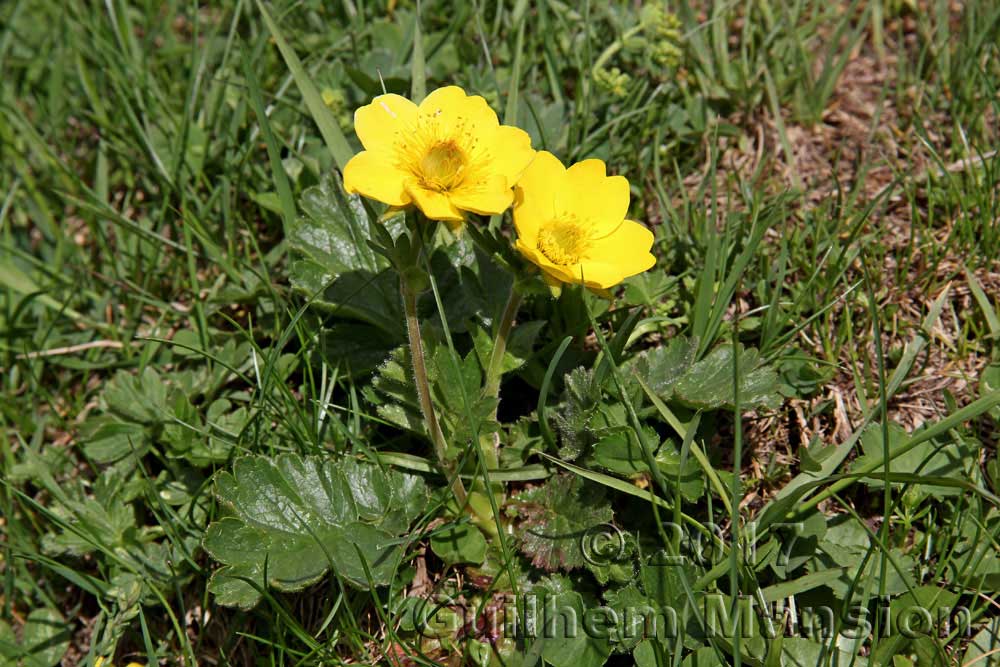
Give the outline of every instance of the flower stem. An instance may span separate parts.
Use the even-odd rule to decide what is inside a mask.
[[[447,445],[432,403],[425,361],[424,349],[417,312],[417,295],[401,274],[400,279],[400,289],[403,302],[415,385],[421,410],[427,430],[431,438],[438,462],[451,486],[452,492],[460,508],[466,504],[467,494],[463,483],[454,466],[447,458]]]
[[[493,398],[498,397],[500,384],[503,368],[503,362],[506,351],[507,343],[522,297],[515,282],[512,287],[500,321],[494,346],[487,371],[487,380],[484,392],[485,396]],[[493,412],[494,419],[496,418],[497,406]]]

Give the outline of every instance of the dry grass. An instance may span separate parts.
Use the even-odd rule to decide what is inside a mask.
[[[888,26],[886,33],[903,35],[901,44],[889,43],[880,55],[869,33],[853,51],[818,124],[803,124],[784,108],[780,123],[764,109],[749,117],[737,114],[726,120],[745,129],[743,137],[720,139],[718,164],[719,192],[729,192],[721,185],[735,178],[750,179],[773,194],[794,190],[802,195],[795,198],[789,224],[803,224],[803,213],[854,196],[856,211],[874,203],[865,230],[884,251],[876,294],[878,312],[891,313],[890,321],[882,324],[882,347],[886,354],[901,349],[916,336],[926,336],[927,343],[903,387],[888,403],[889,418],[910,431],[947,414],[946,395],[965,405],[977,396],[979,375],[989,360],[987,350],[968,345],[967,321],[980,315],[963,272],[971,262],[949,239],[955,219],[945,219],[927,228],[929,180],[977,167],[996,152],[969,158],[953,157],[942,170],[934,159],[966,152],[950,143],[948,111],[938,108],[918,119],[913,112],[924,93],[911,85],[900,91],[898,53],[913,52],[918,39],[916,19],[907,14]],[[762,505],[797,468],[797,450],[815,439],[824,444],[843,442],[878,403],[877,385],[866,386],[868,405],[862,405],[854,373],[871,376],[876,372],[877,350],[869,324],[867,331],[854,330],[858,345],[841,347],[835,375],[822,392],[809,399],[790,399],[777,413],[744,421],[749,453],[743,469],[747,479],[757,481],[745,502],[752,507]],[[822,359],[825,355],[823,336],[830,336],[829,326],[849,316],[855,325],[870,321],[864,305],[841,301],[834,305],[831,318],[802,331],[797,344]],[[988,295],[1000,294],[1000,258],[969,268]],[[943,312],[929,332],[921,333],[921,325],[933,302],[946,291]],[[954,248],[950,254],[931,263],[922,250],[929,245]],[[704,170],[684,181],[692,197],[708,173],[708,159]],[[847,271],[844,285],[864,279],[864,270],[858,260]],[[740,209],[741,203],[722,194],[715,210]],[[771,229],[764,240],[776,245],[786,230]],[[741,312],[761,306],[745,293]],[[962,7],[954,6],[952,16],[957,21]],[[792,152],[785,153],[782,129]],[[785,471],[777,480],[773,471]],[[992,107],[984,115],[994,118]]]

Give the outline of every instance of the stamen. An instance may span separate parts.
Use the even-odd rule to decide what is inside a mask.
[[[574,217],[568,217],[547,222],[541,228],[538,233],[537,248],[546,257],[555,264],[565,266],[576,265],[589,247],[589,241],[586,231]]]
[[[451,139],[433,144],[420,160],[419,165],[420,177],[426,187],[440,191],[445,191],[449,190],[462,182],[467,161],[464,151]]]

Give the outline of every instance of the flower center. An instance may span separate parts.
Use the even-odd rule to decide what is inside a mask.
[[[451,139],[433,144],[420,161],[419,166],[421,179],[426,188],[441,191],[447,191],[461,183],[464,177],[467,164],[467,159],[464,151]]]
[[[589,240],[585,231],[574,218],[550,221],[542,226],[538,233],[537,248],[543,255],[555,264],[565,266],[577,264],[589,245]]]

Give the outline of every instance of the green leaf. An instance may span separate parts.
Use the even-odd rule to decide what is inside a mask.
[[[994,510],[982,520],[960,522],[962,527],[961,538],[954,547],[951,557],[944,563],[946,575],[943,580],[955,582],[973,588],[989,588],[994,589],[1000,586],[1000,557],[990,536],[996,535],[1000,527],[1000,516]]]
[[[664,271],[649,271],[627,278],[624,282],[625,287],[624,297],[629,304],[646,306],[655,309],[659,312],[669,312],[671,306],[674,302],[670,300],[668,292],[677,282],[677,278]]]
[[[304,215],[296,219],[286,232],[288,243],[296,257],[291,264],[289,273],[292,286],[309,297],[316,297],[316,303],[336,310],[337,314],[367,322],[403,341],[403,315],[398,294],[395,274],[388,270],[389,262],[368,245],[368,240],[373,238],[372,226],[381,223],[371,222],[359,197],[345,194],[338,177],[328,174],[319,184],[304,191],[299,203]]]
[[[678,337],[672,339],[664,346],[658,347],[644,352],[637,357],[634,363],[636,370],[650,388],[660,397],[667,398],[673,395],[675,386],[695,362],[698,347],[697,340]]]
[[[799,637],[785,637],[783,641],[783,664],[789,667],[814,667],[818,665],[833,667],[865,667],[869,664],[867,658],[862,657],[834,648],[831,655],[828,646],[811,640]]]
[[[25,656],[22,663],[23,667],[52,667],[59,664],[69,647],[71,633],[68,625],[59,612],[53,609],[36,609],[30,613],[24,626],[22,644]]]
[[[502,364],[502,373],[512,372],[522,367],[532,355],[534,343],[542,329],[548,324],[544,321],[536,320],[535,321],[519,322],[512,331],[508,340]],[[477,356],[483,369],[487,366],[491,357],[495,342],[492,336],[482,327],[475,327],[472,332]]]
[[[528,132],[532,139],[532,145],[557,153],[564,146],[568,132],[568,126],[565,121],[566,115],[565,104],[560,101],[547,102],[543,97],[529,93],[522,98],[523,103],[519,105],[516,125]]]
[[[938,439],[928,440],[892,459],[890,472],[931,477],[969,480],[966,470],[978,457],[978,447],[973,443],[963,439],[958,439],[950,434]],[[864,467],[872,461],[881,461],[884,453],[882,427],[878,424],[873,424],[864,430],[861,439],[864,455],[858,458],[851,467],[855,470]],[[957,487],[918,483],[921,495],[950,496],[963,494],[964,490]],[[909,434],[897,424],[889,423],[889,457],[908,440]],[[864,478],[864,483],[871,488],[883,488],[884,481],[881,477],[881,471],[877,471]],[[894,487],[899,488],[903,484],[892,482]]]
[[[388,262],[372,249],[366,242],[373,237],[370,228],[372,224],[359,196],[346,194],[341,181],[336,175],[326,175],[319,184],[304,190],[299,203],[305,215],[299,218],[288,234],[292,247],[320,263],[325,270],[336,276],[349,271],[362,271],[377,272],[388,266]]]
[[[981,283],[970,270],[966,266],[965,271],[970,290],[982,312],[990,330],[990,337],[996,339],[1000,339],[1000,311],[996,310],[987,295]]]
[[[863,572],[858,571],[872,548],[868,533],[853,517],[840,515],[828,520],[826,534],[819,542],[816,557],[810,561],[808,568],[812,573],[825,571],[828,577],[825,583],[839,600],[847,600],[849,593],[858,596],[865,590],[880,590],[880,558],[869,556]],[[917,584],[915,574],[917,563],[914,557],[894,547],[888,553],[890,559],[898,565],[899,569],[891,565],[886,570],[884,591],[889,595],[901,595]]]
[[[617,428],[610,428],[596,432],[600,439],[593,445],[593,450],[588,460],[605,469],[621,475],[632,476],[650,471],[642,447],[635,431],[630,427],[623,425]],[[685,498],[694,501],[700,497],[704,488],[704,478],[697,460],[693,457],[688,458],[681,469],[681,456],[673,442],[667,439],[657,449],[654,457],[658,467],[665,476],[668,483],[672,485],[680,478],[680,489]],[[655,443],[660,439],[655,430],[649,427],[644,427],[646,442]],[[621,424],[626,421],[623,406],[611,406],[621,412]],[[608,406],[602,406],[595,423],[609,410]]]
[[[733,347],[727,344],[717,347],[703,359],[692,366],[678,381],[675,387],[676,397],[683,403],[692,407],[708,409],[719,408],[730,408],[734,406],[733,386],[734,360]],[[757,350],[741,348],[738,361],[739,393],[740,405],[746,407],[776,407],[781,401],[778,391],[778,378],[774,370],[763,363]]]
[[[43,550],[47,553],[80,556],[99,550],[106,551],[117,549],[129,553],[130,559],[142,548],[136,541],[143,536],[137,533],[134,507],[129,503],[124,501],[118,493],[122,488],[116,485],[112,492],[104,496],[84,496],[81,487],[70,487],[53,511],[67,522],[64,530],[48,533],[42,539]]]
[[[149,138],[152,149],[163,159],[164,167],[168,175],[173,178],[182,162],[190,172],[192,180],[196,180],[202,170],[207,149],[208,139],[206,132],[197,122],[188,123],[185,132],[186,145],[180,146],[178,139],[182,137],[182,129],[174,119],[168,117],[164,119],[167,126],[157,124],[149,126]]]
[[[140,454],[148,448],[149,441],[145,426],[138,424],[118,421],[113,418],[104,416],[88,420],[85,425],[82,437],[84,452],[89,459],[99,464],[105,464],[114,463],[134,453]]]
[[[923,585],[901,594],[890,602],[889,609],[891,634],[886,639],[880,642],[870,658],[874,664],[886,664],[892,655],[910,653],[916,654],[918,665],[931,665],[948,664],[945,642],[937,637],[942,624],[955,618],[960,608],[956,607],[961,595],[934,585]]]
[[[325,361],[345,375],[353,377],[370,372],[387,359],[397,347],[404,343],[404,339],[370,324],[365,323],[344,321],[335,323],[332,327],[322,332],[320,340],[320,351]]]
[[[475,438],[495,431],[499,426],[490,418],[497,399],[481,395],[482,372],[474,351],[462,358],[445,345],[439,343],[425,326],[424,340],[428,375],[432,396],[451,454],[458,455]],[[398,347],[387,360],[378,368],[371,385],[364,390],[365,398],[375,405],[379,416],[402,428],[424,435],[425,429],[412,379],[409,349],[406,345]]]
[[[587,536],[589,553],[586,564],[587,568],[602,587],[611,583],[623,585],[635,579],[639,548],[636,534],[629,531],[614,530],[609,524],[589,532]]]
[[[958,662],[962,665],[975,665],[979,667],[995,667],[1000,664],[1000,618],[994,617],[974,635],[967,647],[963,658]]]
[[[486,323],[494,321],[501,313],[511,288],[512,281],[510,273],[498,266],[494,259],[475,245],[467,232],[455,237],[445,226],[438,228],[437,246],[431,256],[430,267],[435,277],[439,294],[449,326],[453,333],[466,331],[470,322]],[[439,322],[438,308],[432,293],[426,293],[418,305],[421,315],[429,322]],[[518,334],[528,323],[523,323],[515,327],[508,342],[508,351],[514,354],[525,354],[524,341],[519,340],[520,336],[530,334],[530,326]],[[490,343],[487,359],[493,351]]]
[[[607,470],[618,474],[631,476],[649,471],[638,435],[633,429],[623,424],[616,428],[612,427],[603,429],[596,435],[600,439],[594,444],[591,458],[593,463]],[[619,405],[614,406],[603,406],[598,416],[594,421],[603,420],[612,410],[621,412],[622,421],[624,421],[624,408]],[[648,442],[655,443],[660,439],[655,430],[644,426],[643,431]]]
[[[390,583],[402,540],[412,520],[425,509],[427,494],[422,478],[382,469],[350,459],[341,460],[285,454],[275,458],[249,457],[236,460],[233,471],[220,473],[216,479],[216,497],[232,514],[208,526],[203,547],[217,560],[226,565],[214,574],[209,586],[220,604],[248,609],[258,602],[261,594],[246,579],[263,588],[265,569],[269,586],[288,591],[297,591],[321,579],[330,569],[353,586],[364,589],[369,587],[365,564],[376,586]]]
[[[0,619],[0,667],[7,667],[15,665],[14,659],[18,656],[20,650],[17,644],[17,639],[15,633],[8,623]]]
[[[836,445],[823,445],[821,438],[815,437],[807,444],[799,447],[798,452],[800,460],[800,468],[809,473],[821,473],[823,470],[823,462],[835,454],[836,454],[838,449]]]
[[[472,524],[465,523],[447,526],[437,531],[431,535],[430,544],[432,551],[447,564],[467,563],[482,564],[486,555],[487,543],[481,531]]]
[[[295,206],[287,172],[282,162],[280,149],[271,126],[269,118],[264,106],[263,97],[257,77],[248,52],[243,52],[242,68],[247,87],[248,96],[262,134],[271,166],[272,176],[277,191],[278,211],[282,216],[283,223],[286,227],[294,221],[296,214]]]
[[[659,398],[676,401],[692,408],[713,409],[733,407],[733,349],[731,345],[722,345],[714,349],[702,360],[695,362],[698,346],[697,339],[674,338],[665,346],[647,351],[638,356],[634,363],[635,371]],[[755,349],[740,349],[738,372],[740,379],[740,405],[746,407],[774,407],[780,403],[778,374],[763,362]]]
[[[102,395],[109,409],[132,422],[142,424],[154,424],[162,422],[172,413],[168,401],[168,389],[157,371],[147,366],[140,374],[134,375],[126,371],[119,371],[107,385]]]
[[[414,12],[413,27],[414,34],[411,61],[411,98],[415,100],[422,100],[426,95],[426,65],[424,55],[422,33],[420,23],[420,6],[418,3]]]
[[[497,402],[497,398],[481,396],[482,372],[474,351],[470,351],[464,359],[445,345],[439,345],[429,363],[429,372],[435,404],[439,407],[439,417],[450,449],[457,456],[480,437],[495,431],[498,427],[491,417]]]
[[[693,565],[686,563],[677,564],[677,558],[669,555],[664,551],[659,551],[646,558],[639,568],[639,579],[648,598],[653,601],[653,606],[659,608],[673,608],[682,622],[688,610],[689,602],[685,589],[685,578],[689,582],[696,581],[699,573]]]
[[[806,591],[811,590],[827,583],[830,578],[835,578],[845,574],[847,568],[835,568],[822,570],[794,579],[780,582],[762,590],[766,600],[771,601],[785,599]]]
[[[724,663],[720,660],[717,650],[710,647],[702,647],[687,656],[681,663],[682,667],[725,667]]]
[[[589,482],[575,475],[561,474],[553,477],[544,485],[518,494],[512,501],[511,508],[520,519],[518,526],[521,550],[537,568],[549,571],[560,569],[569,570],[587,565],[588,557],[584,550],[597,531],[612,520],[613,513],[609,503],[604,497],[603,487]]]
[[[390,356],[378,367],[369,386],[364,387],[363,393],[367,401],[375,406],[380,417],[400,428],[427,435],[420,411],[417,394],[410,376],[412,367],[408,346],[403,345],[394,350]]]
[[[649,639],[645,639],[636,646],[633,652],[633,658],[637,667],[660,667],[660,665],[669,663],[669,654],[665,648],[659,648],[660,653],[663,657],[659,662],[657,658],[657,647],[653,640]]]
[[[193,465],[200,466],[205,466],[226,461],[235,443],[249,422],[249,414],[246,407],[236,407],[227,399],[217,399],[210,404],[206,414],[206,428],[210,434],[208,438],[200,438],[195,447],[188,453],[188,458]]]
[[[607,606],[615,611],[619,620],[615,627],[611,628],[610,638],[617,650],[626,651],[632,651],[637,647],[640,641],[646,637],[647,628],[645,624],[646,616],[639,611],[649,609],[656,610],[656,605],[633,581],[624,587],[607,591],[604,596]],[[656,628],[658,632],[663,632],[661,628]]]
[[[829,365],[821,365],[809,359],[798,357],[792,357],[782,361],[780,365],[780,377],[783,384],[782,391],[785,395],[804,397],[812,396],[821,390],[833,377],[834,367]]]
[[[655,504],[659,507],[667,509],[673,508],[669,503],[649,490],[642,490],[630,482],[566,462],[542,452],[537,452],[544,458],[550,462],[583,478],[620,493],[632,496],[649,503]]]
[[[178,393],[175,397],[174,403],[173,422],[166,424],[163,430],[163,439],[168,443],[171,458],[180,459],[195,467],[205,467],[227,461],[232,450],[249,420],[249,414],[246,407],[233,408],[233,404],[227,399],[218,399],[209,404],[204,419],[186,397]]]
[[[818,512],[814,512],[801,521],[775,525],[775,529],[778,536],[778,547],[775,560],[770,564],[775,573],[783,580],[813,557],[820,540],[825,536],[827,528],[827,521],[825,516]],[[863,542],[860,546],[866,546],[868,542]]]
[[[565,386],[560,410],[552,416],[559,433],[560,457],[571,462],[587,451],[602,434],[598,432],[602,429],[618,427],[628,427],[623,405],[605,406],[601,403],[602,396],[600,387],[593,381],[594,371],[579,366],[564,376]],[[604,415],[599,417],[598,412],[604,410]]]
[[[655,455],[657,465],[664,475],[666,482],[672,486],[678,484],[681,492],[685,499],[693,502],[702,496],[706,482],[703,470],[696,457],[690,456],[682,461],[681,453],[672,440],[665,440]],[[719,475],[723,475],[723,471],[718,471]]]
[[[583,631],[585,616],[598,606],[594,601],[574,589],[570,580],[564,577],[550,577],[530,591],[538,596],[538,609],[555,609],[547,628],[540,628],[542,636],[534,640],[526,649],[527,654],[540,655],[549,665],[572,665],[576,667],[600,667],[605,664],[611,652],[611,645],[606,639],[596,636],[602,633]]]

